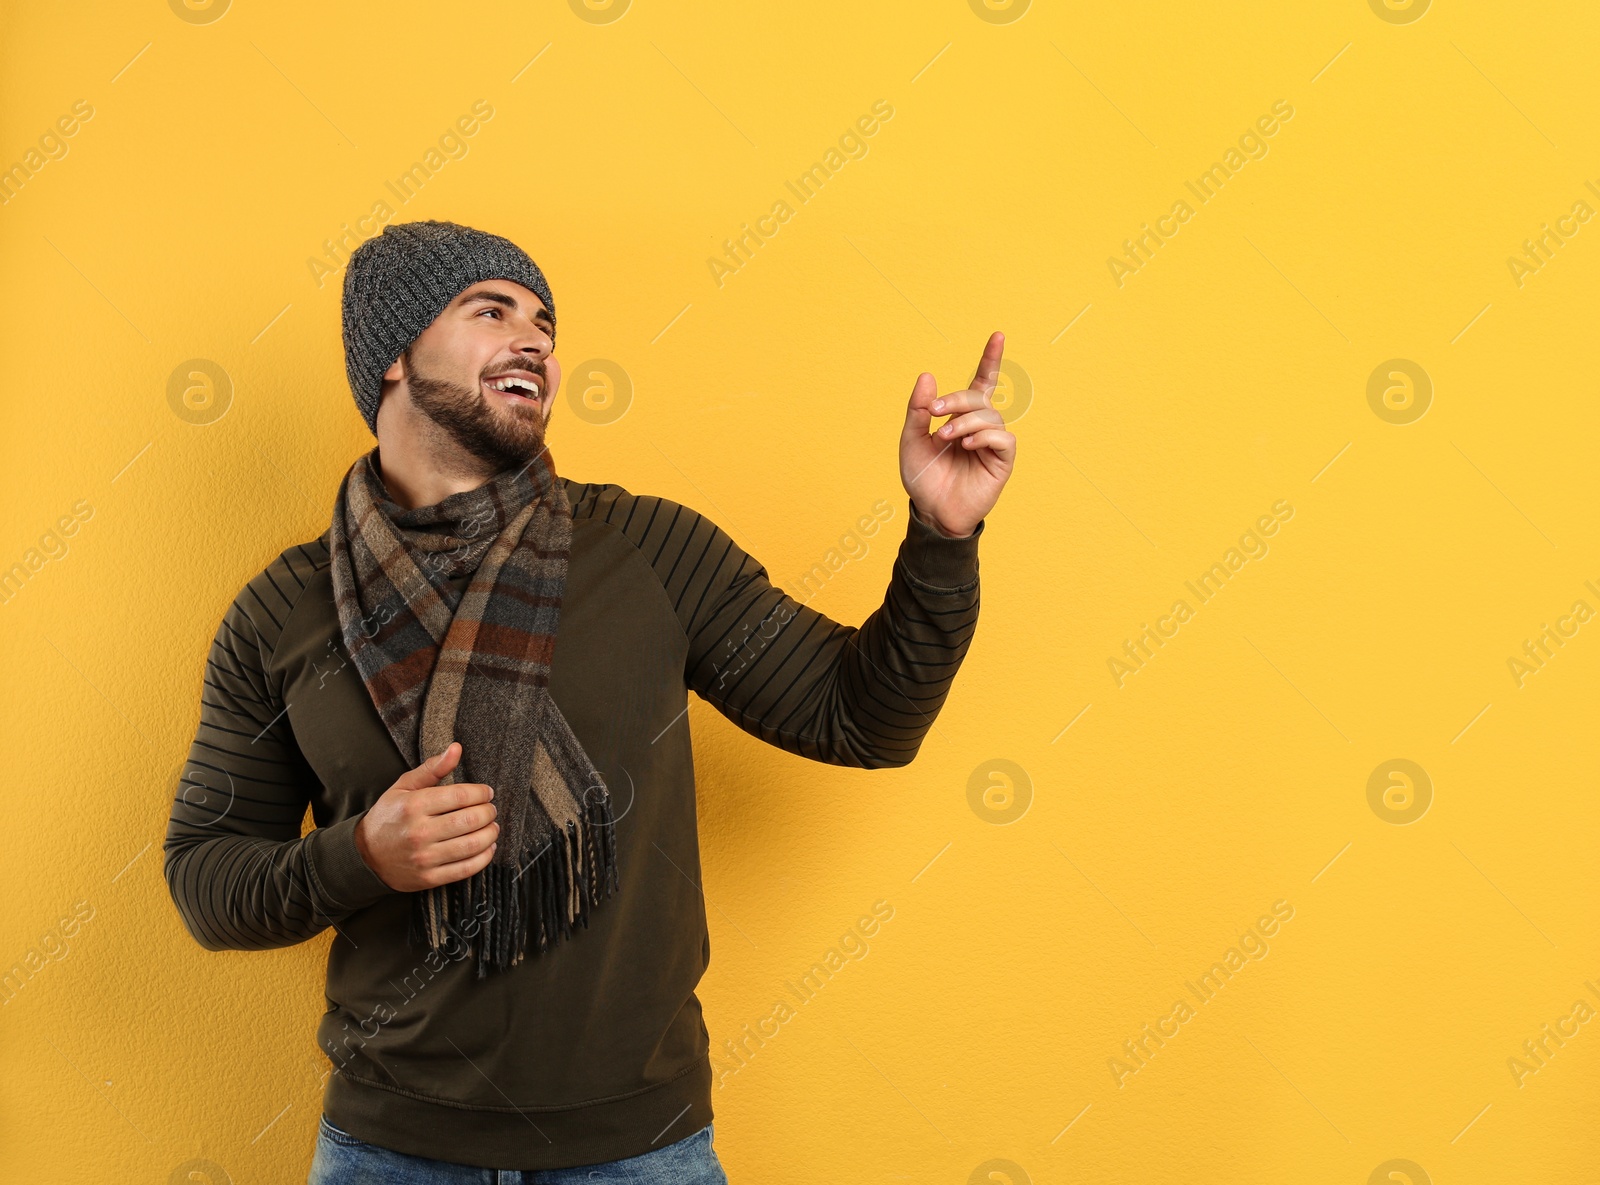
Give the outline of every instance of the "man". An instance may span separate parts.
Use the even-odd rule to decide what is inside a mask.
[[[248,583],[224,614],[209,653],[199,726],[168,822],[164,873],[186,928],[208,950],[288,947],[333,926],[319,1043],[331,1061],[311,1182],[495,1180],[725,1182],[712,1145],[710,1041],[694,991],[711,955],[700,880],[687,692],[692,689],[752,735],[811,760],[870,769],[909,764],[940,708],[974,633],[978,607],[977,537],[1014,465],[1015,439],[991,404],[1004,339],[991,335],[970,389],[937,399],[932,375],[917,377],[898,448],[909,517],[884,604],[858,629],[836,623],[790,598],[714,523],[675,501],[558,477],[544,436],[559,385],[553,297],[537,265],[508,240],[447,222],[391,224],[350,257],[341,307],[348,374],[357,405],[379,442],[344,475],[327,532],[286,550]],[[308,802],[316,827],[300,836]]]

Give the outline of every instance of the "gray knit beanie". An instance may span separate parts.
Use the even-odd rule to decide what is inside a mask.
[[[541,270],[524,251],[503,237],[446,221],[429,220],[386,225],[381,234],[363,241],[350,256],[343,283],[342,330],[348,379],[360,413],[375,436],[383,373],[465,288],[487,279],[507,279],[536,293],[550,312],[553,336],[555,313],[552,296]]]

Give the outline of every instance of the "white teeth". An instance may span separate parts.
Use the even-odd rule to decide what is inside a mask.
[[[502,391],[515,390],[519,393],[525,392],[534,397],[538,397],[539,391],[537,385],[525,379],[518,377],[509,377],[492,381],[490,384],[494,389]]]

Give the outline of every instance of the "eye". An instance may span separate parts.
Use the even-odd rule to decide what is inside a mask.
[[[498,318],[500,314],[500,309],[491,306],[486,308],[480,312],[479,316],[483,315],[483,313],[493,313]]]

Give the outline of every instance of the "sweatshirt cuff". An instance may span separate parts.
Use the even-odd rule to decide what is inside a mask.
[[[970,535],[959,539],[946,536],[918,517],[914,504],[908,495],[907,504],[909,522],[906,537],[901,546],[899,556],[909,576],[919,585],[942,592],[967,592],[977,585],[978,578],[978,542],[987,520],[980,521]]]
[[[355,830],[364,816],[364,812],[328,826],[316,828],[306,836],[311,873],[328,904],[328,912],[343,915],[370,906],[396,890],[387,885],[364,861],[355,842]]]

